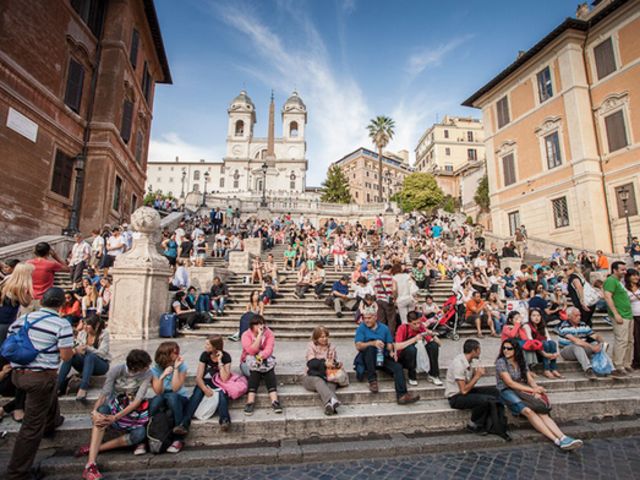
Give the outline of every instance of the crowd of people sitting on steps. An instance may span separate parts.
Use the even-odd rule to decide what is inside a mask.
[[[503,259],[526,254],[526,228],[518,229],[512,242],[486,245],[482,228],[466,225],[449,216],[406,215],[386,229],[380,216],[372,224],[341,223],[331,219],[316,227],[308,218],[285,215],[270,220],[242,219],[229,207],[225,213],[215,208],[208,217],[189,216],[173,231],[164,232],[160,248],[174,269],[168,283],[175,296],[170,306],[182,328],[191,329],[225,316],[225,306],[234,299],[222,278],[214,277],[209,291],[199,291],[190,283],[189,266],[202,266],[208,256],[227,260],[230,252],[243,250],[245,238],[260,238],[268,252],[266,260],[256,258],[245,282],[255,285],[232,340],[241,342],[238,374],[231,371],[232,359],[220,334],[207,337],[195,368],[195,386],[191,391],[184,386],[190,370],[175,339],[161,342],[153,357],[143,350],[130,350],[124,364],[112,365],[108,320],[111,291],[110,269],[119,255],[131,248],[135,235],[126,224],[94,231],[88,241],[78,234],[68,258],[63,261],[47,243],[37,244],[31,261],[7,260],[0,265],[0,341],[4,357],[0,357],[0,395],[11,399],[0,408],[0,418],[9,415],[22,423],[8,470],[10,478],[22,478],[32,464],[42,436],[52,434],[63,422],[56,399],[75,391],[77,403],[87,404],[92,377],[104,376],[103,387],[91,413],[93,427],[90,443],[78,449],[78,455],[89,457],[82,477],[91,480],[102,478],[96,462],[100,452],[127,446],[142,455],[150,448],[176,453],[182,449],[193,419],[206,419],[218,414],[221,432],[231,431],[230,401],[245,398],[244,415],[254,414],[258,387],[264,382],[273,413],[282,414],[283,406],[278,394],[275,357],[277,333],[269,327],[269,306],[282,300],[280,289],[289,271],[296,271],[295,298],[302,299],[312,291],[315,299],[334,309],[336,316],[354,318],[355,379],[367,382],[370,393],[379,394],[378,371],[392,375],[398,405],[417,403],[420,397],[408,388],[418,386],[418,372],[424,372],[428,381],[443,388],[452,409],[470,409],[469,431],[498,434],[509,439],[503,408],[526,418],[532,426],[565,451],[580,447],[583,442],[566,436],[549,416],[551,406],[545,389],[536,383],[536,364],[547,379],[564,378],[557,367],[559,359],[578,362],[590,380],[606,373],[608,344],[593,329],[593,312],[606,310],[614,331],[612,377],[622,378],[640,367],[640,257],[629,270],[622,261],[610,262],[600,251],[596,257],[566,249],[538,262],[524,262],[516,272],[501,266]],[[305,389],[319,393],[326,416],[337,415],[341,404],[337,391],[350,383],[349,369],[340,361],[328,327],[313,326],[300,382]],[[494,387],[475,385],[486,372],[478,363],[482,347],[477,340],[468,340],[447,370],[446,378],[440,379],[439,354],[446,333],[465,324],[474,328],[481,339],[484,327],[501,340]],[[26,363],[20,363],[6,346],[26,337],[37,353]],[[434,300],[434,290],[447,279],[453,284],[447,311]],[[65,291],[53,286],[56,272],[68,272],[71,287]],[[107,428],[122,435],[103,442]],[[267,249],[284,245],[282,259]],[[339,273],[339,278],[329,285],[327,271]],[[162,430],[151,435],[151,424]],[[150,445],[161,436],[161,445]]]

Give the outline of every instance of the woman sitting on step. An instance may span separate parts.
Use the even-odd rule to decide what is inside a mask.
[[[96,464],[98,453],[122,447],[136,445],[134,455],[140,455],[146,453],[146,426],[149,417],[148,410],[148,401],[144,399],[150,385],[152,376],[149,370],[151,359],[148,353],[143,350],[134,349],[127,354],[126,363],[112,368],[108,373],[100,395],[91,413],[93,425],[90,445],[81,446],[75,456],[89,456],[82,477],[86,480],[95,480],[103,478]],[[119,437],[102,443],[106,429],[110,427],[122,433]]]
[[[241,371],[248,379],[249,390],[244,411],[245,415],[253,415],[257,390],[261,381],[265,382],[274,412],[279,414],[283,411],[278,399],[277,388],[277,381],[275,373],[275,358],[273,354],[275,342],[275,337],[273,333],[265,324],[264,318],[260,315],[255,315],[250,319],[249,328],[241,336],[242,352],[240,362]]]
[[[94,313],[84,320],[84,328],[78,333],[73,351],[74,355],[69,361],[63,362],[60,366],[58,374],[58,391],[60,395],[66,394],[69,373],[72,367],[81,374],[81,382],[76,397],[77,401],[85,403],[92,376],[105,375],[108,371],[111,358],[110,353],[110,337],[104,321]]]
[[[342,364],[338,361],[335,346],[329,342],[329,330],[323,326],[318,326],[313,331],[312,338],[307,347],[306,356],[306,372],[302,379],[302,386],[309,391],[318,392],[324,405],[324,413],[327,415],[333,415],[337,413],[337,409],[341,404],[338,400],[335,393],[337,388],[339,387],[338,383],[328,380],[327,373],[327,369],[342,369]]]
[[[500,397],[509,408],[514,416],[523,415],[535,429],[549,439],[562,450],[572,450],[582,447],[583,441],[569,437],[564,434],[549,414],[551,408],[549,400],[543,387],[537,385],[526,364],[522,349],[516,339],[511,338],[502,342],[501,349],[496,364],[496,385],[500,393]]]

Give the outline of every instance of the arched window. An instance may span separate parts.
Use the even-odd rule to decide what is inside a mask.
[[[262,160],[265,158],[267,151],[267,149],[262,149],[255,154],[255,159],[259,159]]]
[[[290,123],[290,131],[289,133],[290,137],[298,137],[298,123],[295,121],[294,121]]]
[[[244,136],[244,122],[241,120],[237,120],[235,124],[235,136],[240,137]]]
[[[193,176],[193,180],[195,181],[200,180],[200,172],[199,170],[195,170]]]
[[[240,179],[239,171],[236,169],[233,175],[233,187],[234,189],[238,189],[239,187],[239,177]]]
[[[289,179],[290,179],[290,190],[295,190],[296,188],[296,176],[294,172],[295,171],[291,171]]]

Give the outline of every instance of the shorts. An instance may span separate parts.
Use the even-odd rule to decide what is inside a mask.
[[[520,415],[523,410],[527,407],[517,394],[516,392],[511,389],[505,389],[500,391],[500,396],[503,401],[508,407],[513,415]]]
[[[128,446],[136,445],[142,443],[146,440],[146,426],[141,426],[135,428],[124,434],[126,442]],[[100,413],[106,415],[111,415],[112,413],[110,405],[110,402],[107,401],[100,406],[97,410]]]

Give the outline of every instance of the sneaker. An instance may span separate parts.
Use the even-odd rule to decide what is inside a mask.
[[[420,398],[420,396],[409,392],[408,392],[403,395],[397,399],[397,403],[400,405],[404,405],[411,404],[417,402]]]
[[[237,342],[241,339],[240,338],[239,332],[237,332],[232,335],[229,336],[228,339],[229,340],[233,342]]]
[[[418,381],[413,379],[408,379],[408,384],[411,386],[418,386]]]
[[[185,426],[181,425],[178,425],[173,428],[173,433],[180,436],[185,436],[188,434],[188,430]]]
[[[98,469],[96,464],[92,463],[84,468],[82,475],[82,479],[87,480],[98,480],[103,478],[103,476]]]
[[[252,415],[254,411],[254,408],[255,404],[253,403],[247,403],[245,406],[244,410],[244,414],[248,416]]]
[[[87,456],[89,453],[90,449],[90,445],[83,445],[78,448],[74,454],[75,457],[80,457]]]
[[[222,432],[227,432],[230,430],[231,424],[230,420],[226,419],[220,422],[220,427]]]
[[[181,441],[179,440],[175,440],[167,449],[167,453],[179,453],[182,449],[184,445],[185,444]]]
[[[279,402],[279,401],[275,400],[277,401],[272,402],[272,408],[274,412],[274,413],[279,414],[283,413],[283,409]]]
[[[560,440],[559,444],[559,448],[566,451],[575,450],[581,448],[583,444],[582,440],[572,438],[572,437],[565,436],[564,438]]]
[[[612,372],[611,376],[618,379],[625,378],[626,376],[626,374],[624,370],[622,369],[616,369]]]
[[[331,400],[331,404],[333,408],[334,414],[337,414],[337,408],[341,406],[341,402],[336,398],[334,396]]]
[[[435,385],[438,386],[442,386],[443,384],[443,383],[438,377],[428,376],[428,381],[429,381]]]
[[[327,402],[324,409],[324,414],[328,416],[331,416],[335,414],[336,413],[334,409],[334,407],[331,401],[329,402]]]
[[[587,379],[591,380],[595,380],[597,377],[592,368],[588,368],[585,372],[585,375]]]
[[[613,325],[613,323],[609,316],[605,316],[602,318],[609,326]]]
[[[133,453],[136,457],[137,456],[143,455],[147,453],[146,447],[144,443],[141,443],[137,445]]]

